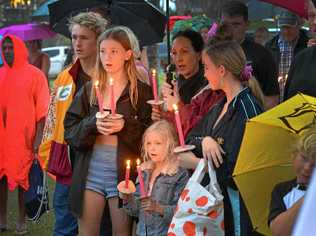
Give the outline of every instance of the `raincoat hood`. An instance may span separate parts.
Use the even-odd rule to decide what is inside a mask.
[[[12,67],[9,66],[6,61],[3,53],[2,50],[1,51],[1,55],[3,60],[3,63],[6,68],[14,68],[19,67],[27,63],[28,63],[28,51],[26,47],[24,42],[19,38],[15,36],[8,34],[6,36],[5,34],[1,40],[1,49],[2,49],[2,46],[3,42],[6,38],[10,38],[12,41],[13,42],[14,58],[13,62]]]

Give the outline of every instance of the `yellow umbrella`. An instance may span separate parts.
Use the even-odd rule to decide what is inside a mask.
[[[295,177],[292,167],[292,162],[291,149],[298,139],[300,134],[310,127],[316,120],[316,98],[299,94],[294,97],[266,112],[249,120],[246,125],[246,129],[233,175],[235,181],[240,191],[250,215],[254,227],[257,231],[266,235],[271,235],[267,222],[269,210],[271,193],[273,188],[277,183],[291,179]]]

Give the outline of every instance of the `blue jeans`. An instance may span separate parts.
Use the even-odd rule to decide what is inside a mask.
[[[70,211],[69,202],[69,198],[68,200],[69,194],[70,186],[64,185],[57,182],[56,181],[54,196],[53,204],[55,215],[55,220],[54,231],[53,236],[74,236],[78,235],[78,225],[77,220],[72,214]]]

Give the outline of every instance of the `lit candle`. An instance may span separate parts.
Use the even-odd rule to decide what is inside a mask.
[[[158,89],[157,82],[156,73],[156,69],[152,69],[152,87],[154,99],[156,101],[158,101]]]
[[[95,85],[96,96],[98,101],[99,111],[99,112],[103,112],[103,98],[100,92],[99,87],[99,81],[97,80],[94,85]]]
[[[114,82],[112,78],[111,77],[109,81],[110,87],[110,102],[111,114],[114,115],[115,115],[116,111],[115,113],[116,106],[115,102],[114,87]]]
[[[141,197],[146,197],[147,194],[146,193],[144,182],[144,181],[140,165],[140,161],[138,158],[136,161],[137,166],[138,178],[140,186],[140,191]]]
[[[183,147],[185,146],[184,136],[182,128],[181,121],[177,105],[175,104],[173,104],[173,106],[175,117],[176,125],[178,133],[180,145]]]
[[[125,187],[128,189],[129,180],[130,176],[130,160],[128,160],[126,161],[126,165],[125,180]]]

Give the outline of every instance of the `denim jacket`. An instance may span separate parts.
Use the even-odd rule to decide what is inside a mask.
[[[134,199],[124,204],[124,208],[129,215],[140,218],[137,227],[137,236],[158,236],[167,235],[169,224],[171,223],[175,208],[182,191],[184,188],[189,178],[188,170],[179,167],[177,173],[171,176],[167,175],[160,174],[156,179],[153,185],[151,194],[151,198],[156,201],[164,207],[164,212],[163,216],[157,213],[145,213],[140,210],[139,189],[139,184],[136,183],[137,192],[134,195]],[[145,185],[148,187],[150,177],[151,173],[151,170],[144,170],[143,174]]]

